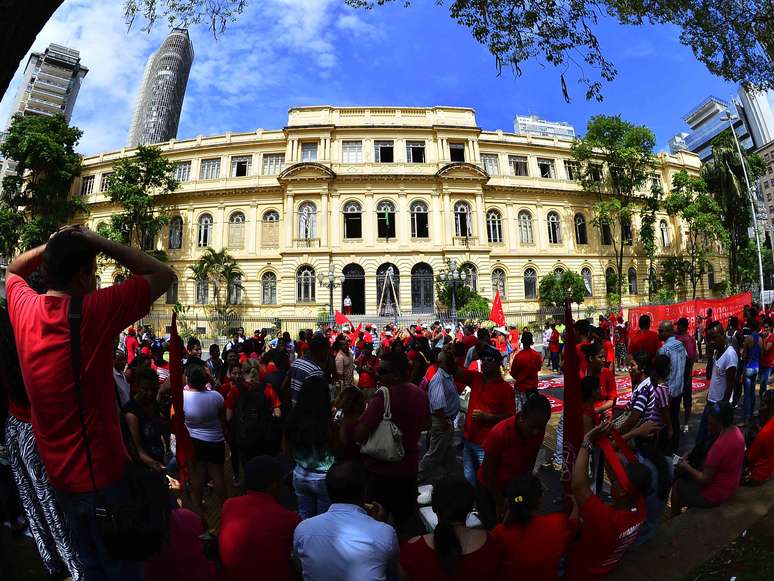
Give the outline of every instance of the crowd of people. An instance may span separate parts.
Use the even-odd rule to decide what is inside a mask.
[[[311,580],[448,579],[597,579],[614,569],[627,550],[653,537],[669,506],[674,516],[690,507],[714,507],[730,500],[740,485],[765,483],[774,471],[774,396],[767,386],[774,359],[772,320],[754,305],[725,326],[708,312],[689,335],[689,320],[659,321],[655,332],[647,315],[632,332],[622,318],[576,321],[571,329],[555,320],[538,329],[540,352],[532,330],[437,322],[407,326],[326,326],[297,334],[236,330],[225,346],[156,336],[151,328],[134,326],[173,280],[170,268],[143,252],[118,245],[80,227],[66,227],[44,245],[15,259],[8,268],[7,309],[0,309],[0,380],[8,406],[4,450],[8,465],[1,487],[4,513],[18,529],[28,525],[50,578],[162,580],[174,575],[194,580],[305,579]],[[142,558],[128,557],[114,544],[105,516],[113,507],[133,505],[132,466],[165,480],[168,510],[158,548]],[[540,373],[571,372],[567,349],[575,349],[582,401],[583,440],[578,450],[563,450],[564,415],[556,427],[556,454],[544,456],[543,470],[561,470],[568,480],[564,496],[546,501],[538,459],[550,433],[551,403],[539,390]],[[709,387],[699,426],[689,444],[694,366],[701,358],[705,346]],[[95,257],[102,252],[133,273],[122,284],[95,290]],[[621,409],[616,376],[625,369],[632,383],[631,402]],[[182,398],[175,400],[176,350],[182,354]],[[177,448],[190,445],[191,461],[178,466]],[[178,437],[180,417],[191,440]],[[741,425],[734,423],[734,408],[741,407]]]

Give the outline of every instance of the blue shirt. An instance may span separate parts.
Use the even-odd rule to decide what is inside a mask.
[[[428,392],[431,414],[443,408],[445,417],[450,418],[454,418],[458,414],[460,407],[460,399],[452,376],[442,369],[440,367],[429,383]]]
[[[353,504],[333,503],[326,513],[302,521],[294,531],[293,552],[301,564],[303,577],[306,581],[383,581],[387,579],[387,569],[390,564],[397,562],[399,547],[397,537],[393,528],[368,516],[364,509]]]
[[[683,344],[676,337],[672,336],[667,339],[657,353],[669,356],[670,362],[670,372],[667,381],[670,391],[671,398],[677,397],[681,395],[683,391],[685,366],[687,357],[687,353]]]

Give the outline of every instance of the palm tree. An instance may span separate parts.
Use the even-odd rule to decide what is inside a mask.
[[[190,279],[196,281],[205,281],[212,286],[212,297],[208,304],[223,326],[227,326],[228,321],[236,317],[238,313],[234,307],[239,301],[234,300],[237,296],[237,292],[244,288],[241,281],[243,273],[236,260],[224,249],[216,251],[211,248],[207,248],[204,253],[194,265],[188,266],[191,273]]]

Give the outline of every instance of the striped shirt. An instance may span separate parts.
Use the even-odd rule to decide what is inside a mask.
[[[666,426],[666,421],[661,410],[664,408],[669,408],[671,403],[670,389],[667,383],[659,383],[651,390],[653,395],[654,403],[653,408],[649,410],[648,415],[644,420],[650,420],[657,424],[660,430]],[[669,413],[668,411],[664,413]]]
[[[431,414],[439,410],[444,410],[444,414],[446,418],[454,418],[458,414],[460,406],[460,399],[452,376],[442,369],[440,367],[429,383],[428,392]]]
[[[653,419],[653,413],[656,407],[656,402],[655,393],[650,378],[645,378],[641,383],[636,386],[633,391],[630,407],[630,411],[640,411],[642,421]]]
[[[311,377],[323,376],[323,370],[315,363],[306,357],[302,357],[295,360],[291,365],[288,371],[288,376],[290,379],[290,394],[292,405],[296,405],[304,381]]]

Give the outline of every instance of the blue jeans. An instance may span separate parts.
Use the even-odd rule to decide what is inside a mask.
[[[768,388],[768,382],[773,368],[767,367],[760,367],[760,394],[761,400]]]
[[[756,380],[758,371],[758,367],[751,368],[747,367],[744,372],[743,381],[744,398],[743,405],[743,420],[747,421],[752,418],[755,407],[755,392]]]
[[[560,358],[561,352],[550,352],[550,356],[552,371],[560,371]]]
[[[483,462],[484,456],[484,451],[483,447],[473,442],[464,439],[463,446],[463,459],[464,475],[466,479],[471,485],[475,486],[477,478],[477,471],[479,467]]]
[[[98,531],[94,515],[96,504],[96,494],[92,492],[80,493],[69,493],[57,491],[57,497],[62,511],[69,524],[73,542],[83,567],[86,580],[96,579],[112,581],[141,581],[145,578],[143,563],[132,561],[116,561],[110,557]],[[107,503],[118,503],[127,501],[129,497],[129,487],[125,479],[99,491]]]
[[[293,474],[293,484],[298,502],[298,513],[302,520],[313,517],[326,512],[331,504],[328,494],[325,479],[327,474],[309,471],[297,465]]]

